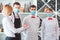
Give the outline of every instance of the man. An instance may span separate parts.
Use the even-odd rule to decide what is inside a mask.
[[[28,29],[25,30],[25,31],[26,37],[25,35],[26,39],[24,40],[38,40],[38,29],[40,24],[40,20],[38,16],[37,18],[36,11],[36,6],[35,5],[31,5],[29,9],[30,11],[30,15],[28,15],[28,16],[24,18],[23,23],[23,24],[27,24],[29,26]]]
[[[21,14],[20,10],[20,6],[21,6],[19,2],[14,2],[13,7],[13,13],[11,17],[12,21],[13,22],[16,29],[19,28],[21,28],[22,24],[21,21],[21,17],[20,12]],[[15,40],[21,40],[21,33],[15,33]]]

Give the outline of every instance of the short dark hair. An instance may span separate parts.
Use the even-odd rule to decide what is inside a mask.
[[[20,3],[18,2],[14,2],[13,6],[16,5],[20,5]]]
[[[31,5],[30,8],[32,7],[35,8],[37,7],[35,5]]]

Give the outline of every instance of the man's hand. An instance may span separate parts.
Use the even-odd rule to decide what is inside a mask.
[[[28,28],[28,24],[24,24],[23,27],[23,28],[27,29]]]

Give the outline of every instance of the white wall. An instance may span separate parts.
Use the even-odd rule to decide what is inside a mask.
[[[29,4],[30,1],[31,3],[36,5],[36,3],[37,5],[36,0],[0,0],[0,4],[2,1],[3,4],[7,4],[11,3],[12,6],[15,1],[16,1],[22,4],[20,5],[24,7],[25,2],[27,4]]]
[[[34,4],[36,3],[34,1],[36,0],[14,0],[20,2],[22,7],[25,3],[28,4],[29,4],[30,1],[33,5]]]
[[[2,1],[3,5],[5,4],[9,4],[10,2],[12,6],[12,3],[16,0],[0,0],[1,3]]]

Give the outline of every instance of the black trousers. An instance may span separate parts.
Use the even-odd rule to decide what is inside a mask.
[[[59,35],[59,40],[60,40],[60,36]]]
[[[41,40],[41,38],[42,37],[38,36],[38,40]]]
[[[21,40],[21,34],[20,33],[16,33],[15,36],[17,37],[6,37],[6,39],[4,40]]]
[[[21,40],[21,34],[20,33],[16,33],[15,36],[15,40]]]
[[[4,40],[15,40],[15,38],[13,37],[6,37],[6,39]]]

